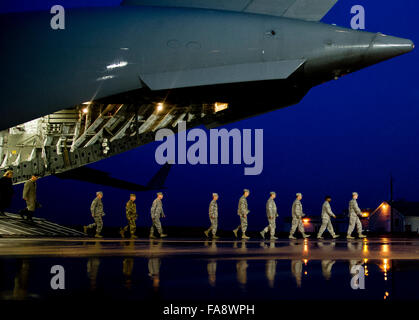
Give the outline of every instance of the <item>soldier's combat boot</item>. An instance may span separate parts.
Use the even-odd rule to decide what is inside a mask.
[[[347,239],[355,239],[355,238],[348,234],[347,237]]]
[[[318,239],[324,239],[322,236],[318,235],[317,238]]]
[[[95,234],[95,238],[103,238],[103,236],[97,233]]]
[[[289,236],[289,239],[296,239],[296,237],[294,237],[291,233]]]
[[[88,227],[87,226],[83,226],[83,231],[86,235],[88,232]]]
[[[237,235],[238,229],[234,229],[233,232],[236,239],[237,237]]]
[[[164,238],[168,236],[168,235],[163,233],[159,235],[161,236],[159,237]]]
[[[149,236],[149,238],[154,239],[156,239],[156,236],[155,235],[151,233]]]
[[[278,238],[274,236],[272,236],[271,235],[270,240],[277,240]]]
[[[215,239],[219,239],[219,236],[215,235],[214,234],[212,238]]]
[[[260,233],[262,238],[265,239],[265,232],[263,229]]]
[[[249,237],[245,234],[243,234],[242,237],[242,239],[246,239],[246,240],[251,238]]]
[[[339,237],[340,235],[335,234],[331,237],[333,237],[333,239],[335,239]]]
[[[124,229],[121,228],[120,230],[120,234],[122,238],[125,238],[125,233]]]
[[[135,234],[131,234],[131,239],[137,239],[138,238]]]
[[[358,235],[360,239],[361,238],[366,238],[366,235],[363,235],[362,233]]]
[[[209,231],[207,230],[205,231],[204,232],[205,235],[208,239],[209,235]]]
[[[303,236],[304,240],[305,238],[309,238],[311,236],[304,233]]]

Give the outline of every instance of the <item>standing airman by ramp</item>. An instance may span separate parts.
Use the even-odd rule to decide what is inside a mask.
[[[32,221],[32,219],[34,215],[35,210],[39,207],[39,203],[37,201],[37,186],[36,182],[39,176],[35,174],[29,179],[29,180],[25,182],[23,192],[23,198],[26,202],[26,208],[20,211],[20,214],[24,220],[25,215],[28,221]]]
[[[359,238],[365,238],[366,236],[362,234],[362,225],[360,220],[359,217],[362,217],[362,213],[357,203],[358,195],[358,193],[354,192],[353,192],[352,196],[352,200],[350,200],[349,205],[349,224],[347,234],[347,239],[353,239],[355,238],[351,235],[356,225]]]
[[[4,174],[2,178],[0,180],[0,216],[5,216],[5,210],[10,207],[12,200],[14,192],[13,187],[12,176],[13,178],[13,171],[11,170],[7,170]]]
[[[208,239],[209,235],[209,232],[212,231],[212,235],[213,239],[215,239],[219,238],[216,234],[218,226],[218,204],[217,206],[218,195],[217,193],[213,193],[213,199],[210,203],[209,210],[209,216],[211,224],[210,228],[204,232],[205,235]]]
[[[238,207],[238,214],[240,217],[241,224],[235,229],[233,231],[234,234],[237,239],[237,233],[240,228],[241,228],[242,234],[242,239],[250,239],[246,234],[246,232],[248,225],[247,215],[249,214],[247,199],[245,199],[249,196],[250,192],[248,189],[244,189],[244,193],[239,200]]]
[[[130,229],[131,238],[136,240],[137,236],[135,235],[136,229],[136,221],[138,216],[137,213],[135,201],[136,200],[136,196],[135,194],[131,194],[130,196],[130,200],[126,203],[126,217],[128,221],[128,225],[127,225],[123,228],[120,229],[120,233],[122,238],[125,238],[125,233]]]
[[[165,216],[162,205],[162,203],[161,199],[163,198],[163,193],[158,191],[156,199],[154,200],[152,204],[151,211],[152,225],[150,231],[150,238],[155,238],[154,231],[154,229],[156,229],[160,235],[161,238],[166,237],[167,237],[167,234],[164,234],[162,228],[160,220],[160,218],[164,218]]]
[[[88,234],[87,233],[88,229],[95,228],[96,228],[96,232],[95,237],[98,238],[102,238],[101,233],[103,226],[103,222],[102,217],[106,215],[105,214],[103,210],[103,204],[102,202],[103,194],[101,191],[97,191],[99,192],[96,192],[96,198],[92,201],[90,209],[92,217],[93,217],[94,221],[95,222],[87,226],[84,226],[84,233]]]
[[[326,196],[325,201],[323,204],[322,209],[321,218],[322,216],[322,224],[319,230],[317,237],[317,239],[323,239],[322,235],[326,229],[326,228],[334,239],[339,237],[339,235],[336,235],[333,228],[331,221],[331,217],[336,218],[336,215],[332,212],[330,204],[331,200],[331,196]]]
[[[276,202],[275,204],[276,193],[274,192],[270,192],[270,196],[266,204],[266,212],[268,220],[268,226],[263,229],[260,233],[263,239],[264,237],[265,239],[265,235],[269,230],[270,232],[270,239],[272,240],[276,240],[275,234],[276,226],[276,219],[278,216]]]
[[[302,196],[301,192],[296,194],[296,199],[293,203],[292,208],[292,223],[289,238],[291,239],[295,239],[294,234],[298,226],[299,233],[300,232],[303,236],[303,238],[308,238],[310,235],[305,234],[304,228],[303,224],[302,219],[305,215],[303,211],[301,202]]]

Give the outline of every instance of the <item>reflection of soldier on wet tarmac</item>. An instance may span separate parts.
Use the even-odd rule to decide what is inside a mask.
[[[248,189],[244,189],[244,193],[239,200],[238,207],[238,214],[240,217],[241,224],[235,229],[233,231],[234,234],[237,239],[237,233],[240,228],[242,232],[242,239],[249,239],[249,238],[246,234],[246,232],[248,224],[247,216],[249,213],[247,199],[245,199],[249,196],[250,192]]]
[[[153,282],[153,286],[156,290],[159,287],[160,277],[159,277],[161,262],[159,258],[153,257],[149,259],[148,264],[149,275]]]
[[[247,283],[247,272],[248,264],[246,260],[242,260],[238,262],[237,262],[236,266],[237,274],[237,280],[242,288],[244,288]]]
[[[97,279],[100,263],[100,259],[96,257],[91,257],[93,258],[89,258],[87,265],[87,274],[90,281],[90,289],[93,291],[95,291],[97,287]]]
[[[296,199],[293,203],[292,208],[292,223],[289,238],[291,239],[295,239],[294,234],[297,228],[299,232],[303,235],[303,238],[307,238],[310,236],[306,234],[305,233],[303,224],[302,219],[305,215],[303,211],[301,202],[302,196],[301,192],[296,194]]]
[[[216,283],[216,272],[217,264],[216,260],[210,260],[207,265],[208,279],[209,284],[213,287],[215,287]]]
[[[13,299],[16,300],[24,300],[28,295],[28,289],[29,267],[29,261],[27,260],[22,260],[21,266],[19,271],[16,275],[14,280]]]
[[[132,280],[131,278],[133,270],[134,264],[134,259],[132,258],[125,258],[123,261],[123,267],[122,271],[125,278],[125,287],[128,289],[130,289],[132,285]]]
[[[299,288],[301,287],[302,279],[302,261],[300,260],[292,260],[291,263],[291,271],[296,281],[297,287]]]
[[[162,228],[160,220],[160,218],[164,218],[165,216],[163,209],[162,203],[163,193],[158,191],[156,199],[154,200],[152,204],[151,211],[152,225],[150,231],[150,238],[155,238],[154,232],[155,228],[159,234],[161,238],[166,237],[167,237],[167,234],[164,234]]]
[[[276,260],[267,260],[266,263],[266,276],[268,280],[269,286],[271,288],[273,288],[275,279],[277,262]]]
[[[130,195],[130,199],[126,204],[126,217],[128,221],[128,225],[127,225],[123,228],[121,228],[120,233],[122,238],[125,238],[125,232],[127,232],[129,228],[130,230],[131,238],[136,240],[137,236],[135,235],[136,229],[136,221],[138,216],[137,213],[136,205],[135,203],[136,197],[135,193]]]
[[[359,238],[365,238],[366,236],[362,234],[362,225],[360,220],[359,217],[362,217],[362,213],[358,205],[357,201],[358,197],[358,193],[354,192],[353,192],[352,196],[352,200],[349,203],[349,224],[347,234],[347,239],[354,239],[354,237],[352,237],[352,233],[356,225]]]
[[[264,228],[265,229],[260,232],[263,239],[264,237],[265,239],[265,235],[269,230],[270,232],[270,239],[272,240],[276,240],[275,234],[276,226],[276,218],[278,217],[277,208],[276,204],[274,200],[276,197],[276,193],[274,192],[270,192],[270,196],[266,204],[266,212],[268,220],[268,226]]]
[[[339,237],[339,235],[336,235],[333,228],[331,221],[331,217],[336,218],[336,215],[332,212],[330,204],[331,198],[331,196],[326,196],[325,201],[323,204],[322,209],[321,215],[322,219],[322,224],[319,230],[317,237],[317,239],[323,239],[322,235],[326,229],[326,227],[328,231],[334,239]]]
[[[216,236],[216,235],[218,224],[218,204],[217,206],[218,195],[217,193],[213,193],[213,199],[210,203],[209,210],[209,216],[211,224],[210,228],[204,232],[205,235],[208,239],[209,235],[209,232],[212,231],[212,235],[213,239],[216,239],[220,237]]]
[[[330,280],[332,271],[332,268],[336,261],[330,260],[322,260],[321,263],[323,278],[324,276],[325,280]]]
[[[88,229],[95,228],[96,228],[96,232],[95,237],[98,238],[102,238],[101,233],[103,226],[103,222],[102,218],[105,214],[103,208],[102,197],[103,199],[103,194],[101,191],[97,191],[99,192],[96,192],[96,198],[92,201],[90,209],[92,217],[93,217],[94,221],[95,222],[87,226],[84,226],[84,233],[86,233],[87,235]]]

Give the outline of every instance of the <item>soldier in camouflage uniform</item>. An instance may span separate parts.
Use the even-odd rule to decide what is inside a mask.
[[[241,223],[237,228],[232,231],[237,239],[237,233],[240,228],[241,228],[242,232],[242,239],[250,239],[246,234],[247,227],[248,225],[247,216],[249,213],[247,199],[245,199],[249,196],[250,192],[248,189],[244,189],[244,193],[242,197],[239,199],[238,210],[238,214],[240,217]]]
[[[91,214],[95,222],[87,226],[84,226],[84,233],[87,233],[88,229],[95,228],[96,228],[96,232],[95,237],[98,238],[103,238],[100,234],[102,230],[103,226],[103,222],[102,218],[105,214],[103,210],[103,205],[102,200],[103,194],[101,191],[97,191],[99,192],[96,192],[96,197],[92,202],[90,209],[91,210]]]
[[[161,238],[166,237],[167,237],[167,235],[163,233],[161,224],[160,219],[165,217],[164,211],[163,210],[162,203],[161,199],[163,198],[163,194],[160,192],[157,193],[157,198],[154,200],[151,208],[151,212],[152,224],[150,231],[150,238],[155,238],[154,233],[154,229],[156,229],[160,235]]]
[[[265,236],[266,232],[270,231],[270,239],[272,240],[276,240],[275,234],[276,224],[276,218],[278,217],[277,208],[276,204],[274,200],[276,197],[276,193],[274,192],[270,192],[270,196],[266,204],[266,210],[268,221],[269,222],[268,226],[263,229],[260,233],[263,239]]]
[[[126,216],[128,221],[128,225],[127,225],[123,228],[121,228],[120,233],[122,238],[125,238],[125,232],[128,231],[128,227],[130,230],[132,240],[137,238],[136,234],[135,236],[136,228],[136,221],[138,216],[137,213],[135,201],[136,200],[136,196],[135,194],[131,194],[130,196],[130,200],[126,203]]]
[[[352,199],[349,203],[349,224],[347,234],[347,239],[355,239],[351,235],[354,229],[355,225],[356,225],[359,238],[365,238],[366,236],[362,234],[362,225],[360,220],[359,217],[362,217],[362,213],[357,203],[358,195],[359,194],[355,192],[354,191],[352,195]]]
[[[317,237],[319,239],[323,239],[323,237],[322,236],[326,228],[328,228],[327,229],[334,239],[339,237],[339,235],[336,235],[333,228],[331,221],[331,217],[336,218],[336,215],[332,212],[330,204],[331,198],[330,196],[326,196],[325,201],[323,204],[322,209],[321,218],[322,216],[322,224],[319,230]]]
[[[291,239],[295,239],[294,234],[298,226],[299,233],[300,232],[303,236],[304,238],[308,238],[310,236],[306,234],[305,233],[303,224],[302,219],[305,215],[303,212],[301,202],[302,196],[301,192],[296,194],[296,199],[293,203],[292,208],[292,224],[289,237]]]
[[[218,204],[217,206],[218,195],[217,193],[213,193],[213,199],[210,203],[209,210],[209,216],[211,224],[210,228],[204,232],[205,235],[208,239],[209,235],[209,232],[212,231],[213,240],[219,238],[216,234],[218,226]]]

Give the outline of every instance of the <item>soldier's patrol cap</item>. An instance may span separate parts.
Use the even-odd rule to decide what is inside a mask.
[[[130,197],[136,197],[136,194],[130,194]]]
[[[357,192],[353,192],[352,195],[353,196],[358,195],[358,193]]]
[[[157,192],[157,195],[163,195],[163,193],[161,192]]]
[[[244,192],[249,192],[250,193],[249,189],[244,189]]]
[[[216,193],[212,193],[212,196],[218,196],[218,194]]]
[[[98,191],[97,190],[96,195],[100,195],[98,194],[103,195],[103,192],[102,191]]]
[[[276,192],[272,191],[271,190],[270,195],[276,195]]]
[[[302,196],[302,194],[300,193],[296,193],[297,198],[298,196]]]

